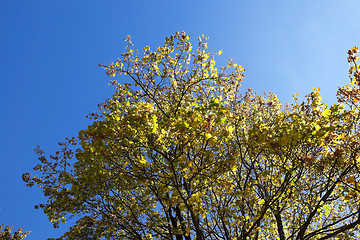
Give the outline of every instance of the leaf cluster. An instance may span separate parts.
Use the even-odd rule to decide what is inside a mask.
[[[0,240],[21,240],[25,238],[31,231],[25,232],[23,234],[22,229],[23,228],[20,228],[16,231],[12,233],[12,227],[10,226],[6,226],[4,229],[4,225],[0,225]]]

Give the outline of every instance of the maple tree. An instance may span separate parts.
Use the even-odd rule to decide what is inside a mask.
[[[125,76],[129,81],[125,83],[111,82],[116,88],[113,97],[100,106],[101,112],[88,115],[94,122],[75,137],[60,143],[62,149],[47,158],[40,148],[36,149],[40,162],[34,169],[40,175],[24,174],[23,179],[29,187],[36,184],[43,189],[48,201],[39,205],[56,227],[74,217],[78,220],[60,239],[174,239],[178,240],[203,239],[359,239],[360,212],[359,205],[359,126],[360,73],[356,55],[359,50],[355,47],[349,51],[350,75],[351,82],[338,90],[338,102],[330,106],[322,102],[319,89],[315,89],[302,102],[294,95],[294,103],[282,105],[275,94],[269,93],[261,96],[249,90],[242,92],[240,88],[244,73],[243,67],[231,61],[219,69],[215,68],[215,59],[221,52],[207,53],[207,37],[200,37],[195,51],[186,33],[182,32],[165,39],[165,44],[154,51],[145,46],[143,55],[133,50],[130,36],[126,39],[128,43],[126,51],[118,61],[102,66],[110,77]]]

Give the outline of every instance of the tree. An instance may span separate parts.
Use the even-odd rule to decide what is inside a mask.
[[[22,228],[20,228],[15,232],[12,235],[12,227],[8,226],[7,225],[4,229],[4,225],[0,225],[0,240],[21,240],[25,238],[30,232],[30,231],[22,233]]]
[[[61,239],[174,239],[178,240],[203,239],[358,239],[360,218],[359,199],[359,118],[360,80],[355,47],[349,51],[350,75],[350,84],[338,89],[338,102],[329,107],[321,101],[320,90],[315,88],[301,103],[295,94],[293,104],[282,105],[275,94],[268,93],[263,96],[253,93],[250,89],[241,93],[240,88],[244,73],[244,68],[230,60],[224,68],[216,69],[214,58],[222,53],[207,53],[207,37],[199,37],[197,48],[194,52],[188,36],[183,31],[165,39],[165,44],[154,51],[145,46],[143,55],[133,50],[131,38],[127,37],[128,46],[122,58],[109,65],[101,65],[110,77],[125,76],[131,81],[121,84],[114,79],[111,84],[117,87],[113,97],[100,106],[100,113],[89,114],[94,122],[75,137],[60,143],[62,149],[49,157],[39,148],[35,149],[41,163],[34,168],[40,175],[23,174],[23,178],[29,187],[36,184],[43,189],[48,201],[40,205],[55,227],[73,217],[79,219]]]

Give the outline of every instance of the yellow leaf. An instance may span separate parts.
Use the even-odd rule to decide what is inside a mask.
[[[326,109],[322,114],[322,116],[327,117],[331,114],[331,111],[328,109]]]
[[[353,176],[349,176],[351,177],[347,178],[347,182],[352,183],[352,184],[355,183],[355,178]]]
[[[190,226],[186,227],[186,236],[189,236],[190,232],[190,227],[188,227]]]
[[[142,156],[141,157],[139,160],[140,163],[143,164],[147,163],[146,159]]]
[[[237,165],[233,165],[231,169],[233,171],[237,171],[238,168]]]
[[[206,139],[209,139],[213,136],[209,133],[206,133],[205,135]]]

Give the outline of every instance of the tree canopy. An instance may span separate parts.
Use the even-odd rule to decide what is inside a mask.
[[[113,79],[111,83],[116,89],[112,98],[100,105],[100,112],[88,115],[94,122],[76,136],[61,143],[61,150],[47,157],[41,148],[36,149],[40,162],[34,169],[37,175],[27,173],[22,176],[28,186],[38,185],[49,200],[39,205],[56,227],[74,217],[77,221],[60,239],[133,239],[141,240],[160,239],[165,240],[244,239],[359,239],[360,209],[359,143],[360,113],[359,109],[360,91],[360,73],[356,55],[359,50],[355,47],[349,51],[350,83],[338,89],[338,102],[330,106],[322,102],[319,89],[315,89],[300,102],[296,93],[292,104],[282,104],[273,92],[262,95],[240,88],[244,75],[244,68],[230,60],[225,67],[215,67],[215,59],[221,52],[207,53],[207,37],[200,36],[194,50],[189,37],[183,32],[166,38],[164,45],[155,50],[145,47],[143,53],[133,50],[130,36],[126,39],[128,46],[120,59],[108,65],[101,65]]]

